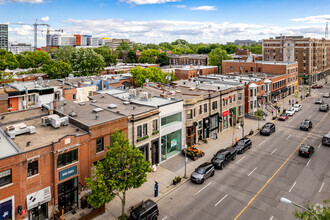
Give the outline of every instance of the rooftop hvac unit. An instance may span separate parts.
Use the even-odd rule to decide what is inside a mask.
[[[129,105],[131,103],[128,101],[123,102],[124,105]]]
[[[92,110],[94,111],[93,112],[97,113],[103,111],[103,109],[101,108],[96,108]]]
[[[51,125],[55,128],[59,128],[61,126],[68,125],[69,123],[69,121],[68,117],[63,117],[61,118],[51,118],[50,121]]]
[[[115,104],[110,104],[109,103],[108,108],[112,109],[117,108],[117,105]]]
[[[148,92],[140,92],[139,97],[143,99],[148,99]]]
[[[96,103],[98,101],[96,100],[91,100],[92,103]]]
[[[73,111],[69,113],[69,116],[74,117],[78,116],[77,115],[77,113]]]
[[[137,96],[137,90],[135,89],[129,89],[129,95],[133,96],[133,97]]]
[[[25,123],[21,123],[19,124],[11,125],[6,127],[6,132],[9,136],[9,137],[13,139],[17,135],[28,133],[32,134],[36,132],[36,128],[33,126],[26,126],[26,124]]]

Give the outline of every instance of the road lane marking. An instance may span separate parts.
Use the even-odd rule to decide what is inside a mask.
[[[166,215],[162,220],[164,220],[168,217]]]
[[[312,116],[311,115],[307,117],[309,118],[308,119]]]
[[[272,217],[268,220],[272,220],[273,218],[273,216],[270,216]]]
[[[208,183],[205,187],[204,187],[196,193],[195,192],[194,196],[201,192],[203,190],[211,184],[213,182]]]
[[[321,192],[322,189],[324,185],[324,182],[323,182],[320,188],[319,192]]]
[[[236,162],[237,163],[241,161],[241,160],[245,158],[245,157],[244,155],[241,159]]]
[[[257,168],[258,167],[254,168],[255,169],[251,171],[248,175],[249,177]]]
[[[290,135],[285,139],[289,139],[291,137],[291,133]]]
[[[306,167],[307,167],[311,160],[310,158],[308,162],[306,165]]]
[[[216,206],[228,196],[228,194],[226,194],[222,199],[215,204],[215,206]]]
[[[295,181],[289,191],[290,193],[291,191],[295,185],[296,183],[296,181]]]
[[[262,145],[266,140],[264,140],[258,144],[258,146]]]
[[[322,144],[321,142],[318,147],[319,149]]]
[[[308,134],[300,143],[296,148],[291,154],[283,163],[277,170],[268,180],[263,186],[253,197],[248,203],[234,219],[235,220],[237,220],[242,214],[250,205],[263,190],[269,183],[277,174],[289,160],[296,152],[299,148],[304,142],[311,134],[312,131],[317,128],[322,121],[326,118],[329,113],[329,111],[319,122]]]
[[[277,149],[277,148],[271,152],[270,155],[272,155]]]

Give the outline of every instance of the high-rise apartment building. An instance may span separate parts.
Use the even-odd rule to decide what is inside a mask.
[[[299,83],[304,84],[310,84],[325,77],[325,75],[330,73],[330,40],[310,38],[306,38],[302,36],[276,36],[278,37],[263,40],[263,61],[283,61],[290,62],[297,61],[298,65]]]
[[[3,49],[8,50],[8,24],[0,24],[0,48]]]

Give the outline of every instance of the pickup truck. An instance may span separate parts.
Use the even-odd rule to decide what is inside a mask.
[[[230,161],[235,160],[237,154],[237,150],[235,148],[229,147],[228,148],[219,150],[214,156],[211,161],[215,168],[219,169],[223,169]]]

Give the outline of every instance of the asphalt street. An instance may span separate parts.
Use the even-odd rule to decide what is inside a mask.
[[[292,213],[296,207],[281,203],[279,198],[284,197],[302,205],[306,202],[316,203],[330,197],[330,147],[323,146],[321,142],[322,136],[330,130],[330,120],[329,113],[319,112],[319,105],[314,104],[315,98],[310,98],[302,103],[303,109],[285,121],[276,121],[276,132],[268,136],[257,135],[251,138],[253,144],[251,149],[240,155],[223,170],[216,170],[216,174],[201,185],[195,184],[189,181],[179,187],[161,199],[158,203],[160,211],[159,219],[197,219],[253,219],[257,220],[262,219],[294,219]],[[299,146],[304,143],[314,146],[316,152],[309,158],[300,157],[297,153]],[[299,130],[299,125],[305,119],[310,119],[313,123],[313,129],[308,132]],[[324,88],[317,91],[321,94],[330,90],[329,84]],[[330,99],[324,99],[326,103],[330,103]]]

